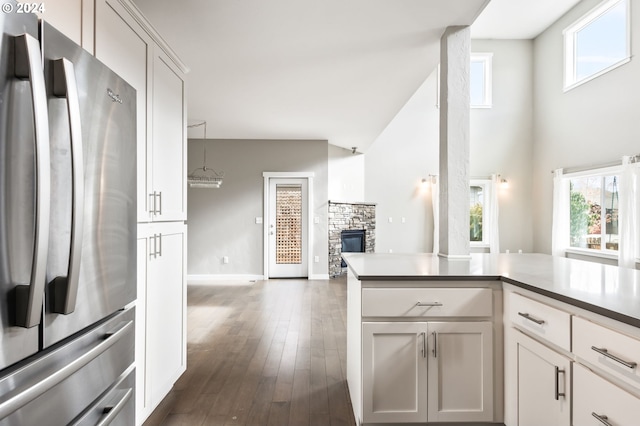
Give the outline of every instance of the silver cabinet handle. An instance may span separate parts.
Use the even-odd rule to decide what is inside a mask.
[[[421,349],[422,357],[425,358],[426,358],[426,333],[424,332],[421,333],[422,341],[422,351]]]
[[[15,291],[16,312],[15,325],[29,328],[40,324],[45,283],[46,261],[48,253],[49,235],[50,191],[50,160],[49,131],[46,92],[39,42],[30,35],[25,34],[15,38],[15,74],[17,78],[30,79],[34,119],[36,177],[35,196],[36,201],[33,264],[29,285],[17,285]]]
[[[158,194],[159,200],[159,204],[158,215],[162,216],[162,191],[159,191]]]
[[[622,359],[614,355],[610,354],[606,348],[598,348],[592,345],[591,349],[602,355],[619,363],[630,369],[635,369],[638,363],[634,362],[629,362]]]
[[[535,318],[530,315],[531,314],[526,313],[518,312],[518,315],[522,317],[539,325],[541,325],[545,323],[545,321],[544,320]]]
[[[70,314],[75,310],[78,288],[80,264],[81,259],[84,219],[84,169],[83,146],[78,90],[73,63],[63,58],[52,62],[53,73],[53,92],[55,96],[65,97],[67,105],[72,158],[72,219],[70,257],[67,277],[56,277],[52,283],[53,299],[52,312],[64,314]]]
[[[102,354],[121,339],[127,334],[133,331],[133,321],[129,321],[113,333],[109,333],[105,335],[105,339],[97,345],[64,367],[58,370],[44,379],[38,381],[35,385],[23,387],[0,404],[0,418],[4,418],[42,395],[69,377]]]
[[[155,214],[156,212],[156,201],[155,190],[153,193],[149,193],[149,197],[150,201],[149,206],[149,214]]]
[[[604,425],[607,426],[613,426],[607,421],[608,419],[609,418],[605,415],[599,415],[594,412],[592,412],[592,416],[594,417]]]
[[[151,237],[149,237],[149,257],[157,257],[157,245],[156,236],[155,234]],[[152,248],[153,245],[153,250]]]
[[[158,256],[162,257],[162,233],[158,234],[159,244],[158,243],[159,248],[158,252]]]
[[[95,426],[108,426],[115,419],[125,406],[131,398],[133,393],[133,389],[129,388],[119,401],[115,405],[106,407],[104,409],[104,415],[101,419]]]
[[[436,332],[432,332],[434,344],[433,347],[433,354],[434,358],[437,357],[437,334]]]
[[[419,301],[418,301],[415,306],[424,307],[439,307],[443,306],[443,304],[438,302],[431,302],[423,303]]]
[[[559,375],[561,374],[565,375],[565,371],[563,368],[562,370],[557,366],[555,366],[555,400],[559,400],[559,396],[566,397],[566,393],[560,393],[559,388]]]

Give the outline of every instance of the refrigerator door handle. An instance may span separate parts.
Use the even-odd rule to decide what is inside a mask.
[[[65,380],[102,354],[130,332],[133,332],[133,321],[128,321],[115,332],[104,335],[104,340],[82,355],[75,359],[64,367],[57,370],[52,374],[43,379],[31,386],[21,387],[14,393],[5,398],[0,404],[0,419],[2,419],[39,397],[57,385]]]
[[[78,91],[74,67],[72,62],[67,59],[63,58],[52,61],[53,75],[53,95],[60,97],[65,97],[66,101],[68,114],[72,163],[72,219],[70,252],[68,272],[67,276],[56,277],[51,284],[53,305],[51,310],[56,313],[69,314],[75,310],[78,288],[84,224],[84,166],[83,145]]]
[[[22,327],[29,328],[39,325],[42,313],[42,305],[44,294],[49,238],[50,188],[50,157],[48,115],[45,83],[39,42],[33,37],[26,34],[14,38],[15,54],[15,74],[17,78],[30,80],[34,117],[35,155],[36,170],[35,175],[35,197],[36,201],[34,251],[30,285],[18,285],[15,289],[16,313],[15,324]]]

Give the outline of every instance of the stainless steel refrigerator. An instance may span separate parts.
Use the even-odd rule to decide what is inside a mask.
[[[34,14],[16,14],[16,3],[9,1],[0,15],[1,42],[0,51],[0,425],[134,424],[135,409],[134,334],[134,302],[136,294],[136,144],[135,90],[112,71],[45,22],[39,22]]]

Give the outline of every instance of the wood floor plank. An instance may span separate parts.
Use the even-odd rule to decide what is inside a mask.
[[[188,290],[188,326],[187,371],[146,422],[145,426],[167,425],[218,426],[276,425],[281,426],[355,426],[346,383],[346,281],[345,277],[331,280],[271,280],[252,283],[222,283],[214,285],[189,285]]]

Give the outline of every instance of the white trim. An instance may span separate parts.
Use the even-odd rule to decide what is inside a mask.
[[[263,172],[263,244],[263,271],[265,279],[269,279],[269,247],[268,220],[270,212],[270,201],[269,180],[272,178],[292,178],[307,179],[307,212],[308,216],[307,251],[307,277],[312,276],[311,271],[313,263],[313,236],[314,238],[313,227],[314,197],[313,184],[314,172]]]
[[[241,274],[192,274],[187,276],[187,285],[192,284],[203,285],[216,283],[217,284],[221,281],[237,281],[239,282],[230,284],[243,284],[243,281],[259,281],[265,279],[263,275]]]
[[[605,176],[619,174],[622,172],[622,167],[620,163],[619,165],[615,165],[602,167],[590,168],[582,168],[573,172],[569,171],[572,169],[563,169],[563,178],[575,178],[589,176]]]
[[[441,257],[445,258],[449,260],[469,260],[473,257],[469,254],[470,255],[453,255],[441,253],[438,253],[438,256]]]
[[[492,63],[493,53],[489,52],[472,52],[470,55],[470,62],[481,62],[483,65],[484,74],[483,91],[484,95],[482,103],[478,104],[470,104],[471,108],[487,109],[492,107]]]
[[[329,274],[310,274],[308,278],[310,280],[329,280],[330,278]]]
[[[563,48],[564,62],[563,91],[566,92],[613,70],[631,61],[631,6],[629,0],[606,0],[601,3],[579,18],[563,30]],[[576,34],[618,5],[619,4],[625,2],[626,16],[626,49],[625,56],[615,63],[598,72],[578,80],[576,76]]]

